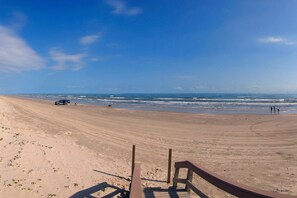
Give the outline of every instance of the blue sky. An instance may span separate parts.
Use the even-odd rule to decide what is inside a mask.
[[[0,93],[7,93],[189,93],[221,92],[230,93],[297,93],[297,1],[293,0],[278,1],[272,0],[171,0],[79,0],[71,1],[45,0],[41,1],[33,0],[0,0]]]

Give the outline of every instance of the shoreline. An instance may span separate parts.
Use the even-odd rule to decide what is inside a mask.
[[[236,113],[232,112],[228,113],[227,111],[223,112],[218,112],[220,111],[215,112],[203,111],[199,112],[187,111],[181,111],[171,110],[161,109],[141,108],[139,109],[127,106],[121,106],[113,105],[112,108],[117,109],[124,109],[134,111],[148,111],[166,113],[175,113],[201,115],[232,115],[230,116],[239,115],[260,115],[258,116],[267,115],[297,115],[297,111],[292,111],[295,113],[291,113],[281,112],[280,114],[276,113],[270,113],[269,106],[267,106],[268,108],[267,113],[258,113],[248,112],[250,113],[244,112],[240,112]],[[3,96],[19,98],[28,99],[39,101],[45,101],[49,103],[53,103],[56,101],[42,98],[36,98],[24,96],[14,95],[0,95],[0,97]],[[98,107],[108,107],[108,105],[102,105],[90,103],[78,103],[77,101],[77,105],[82,105]],[[69,104],[74,106],[74,103]]]
[[[105,175],[98,172],[94,175],[94,170],[128,178],[131,171],[131,145],[136,144],[136,160],[142,162],[142,177],[154,180],[166,180],[166,170],[168,149],[173,148],[173,162],[184,160],[192,160],[227,178],[266,190],[297,195],[296,179],[297,165],[297,135],[294,131],[297,127],[297,115],[282,115],[278,116],[264,115],[229,115],[197,114],[133,110],[83,105],[56,106],[48,101],[15,97],[0,96],[1,120],[1,125],[9,128],[9,133],[2,129],[0,147],[7,153],[18,153],[21,143],[20,138],[27,141],[26,146],[21,146],[21,160],[17,157],[16,161],[18,165],[12,168],[6,164],[16,154],[2,156],[1,168],[8,173],[0,177],[0,184],[6,181],[4,189],[0,193],[8,193],[12,191],[22,192],[21,188],[7,186],[7,182],[16,171],[36,183],[39,175],[44,175],[46,182],[42,183],[41,191],[31,185],[32,191],[44,194],[49,193],[46,189],[59,188],[57,195],[64,197],[95,184],[106,181],[127,190],[128,181],[119,178]],[[25,174],[31,169],[29,161],[35,157],[43,162],[46,157],[45,163],[37,164],[34,170],[35,174]],[[205,191],[214,196],[226,197],[225,195],[203,184]],[[61,185],[57,186],[51,183],[51,178],[47,175],[49,170],[56,174]],[[142,181],[144,186],[167,186],[166,183]],[[69,171],[77,174],[76,178],[68,180],[64,175],[69,175]],[[66,157],[69,161],[61,160],[61,156]],[[39,148],[38,144],[48,146]],[[73,185],[79,181],[79,187]],[[69,189],[63,186],[72,185]],[[22,152],[27,149],[26,155]],[[15,143],[8,145],[9,141]],[[36,156],[31,154],[36,151]],[[47,154],[43,154],[42,149]],[[83,168],[79,165],[83,163]],[[42,172],[42,168],[47,172]],[[22,170],[26,170],[23,174]]]

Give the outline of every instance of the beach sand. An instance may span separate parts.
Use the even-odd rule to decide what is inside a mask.
[[[54,106],[52,102],[14,97],[0,96],[0,169],[0,197],[74,197],[86,193],[91,193],[96,197],[101,197],[112,192],[118,192],[122,189],[128,189],[131,170],[131,145],[136,144],[136,161],[142,162],[143,187],[167,187],[166,178],[168,149],[173,148],[173,161],[190,160],[198,163],[216,173],[242,183],[265,190],[286,194],[297,195],[297,115],[197,115],[199,114],[131,110],[85,105]],[[199,188],[212,197],[228,197],[228,195],[205,183],[198,181],[194,175],[195,182],[199,182]]]

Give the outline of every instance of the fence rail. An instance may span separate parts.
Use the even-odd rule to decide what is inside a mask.
[[[265,198],[297,198],[297,196],[285,195],[274,192],[270,192],[251,187],[247,186],[231,180],[223,177],[214,173],[199,165],[188,161],[184,161],[180,162],[175,162],[175,175],[173,179],[173,186],[177,188],[177,183],[182,183],[186,185],[186,189],[189,193],[192,189],[196,194],[201,195],[201,191],[194,186],[192,182],[193,173],[195,173],[208,182],[224,191],[229,193],[238,197],[242,197]],[[179,168],[184,168],[188,169],[187,175],[186,179],[179,178]]]
[[[132,179],[131,183],[130,194],[130,198],[142,198],[143,196],[143,194],[141,184],[141,164],[139,163],[135,163],[133,171]]]

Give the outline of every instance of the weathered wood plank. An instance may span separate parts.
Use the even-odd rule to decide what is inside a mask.
[[[186,192],[170,191],[168,192],[154,192],[153,194],[151,193],[146,193],[144,194],[144,198],[190,198],[190,195]]]
[[[182,168],[186,168],[191,170],[204,179],[210,183],[224,191],[229,193],[238,197],[243,197],[264,198],[297,198],[297,196],[294,196],[281,194],[274,192],[270,192],[259,189],[241,184],[230,179],[222,177],[222,176],[216,174],[197,164],[195,164],[189,161],[184,161],[180,162],[176,162],[175,164],[175,168],[178,169]],[[174,178],[174,181],[178,183],[185,183],[184,179],[178,179],[178,176]],[[187,185],[189,185],[188,181],[186,181]]]
[[[133,174],[132,181],[131,181],[130,198],[141,198],[143,197],[143,193],[141,185],[141,167],[140,163],[135,163]]]

